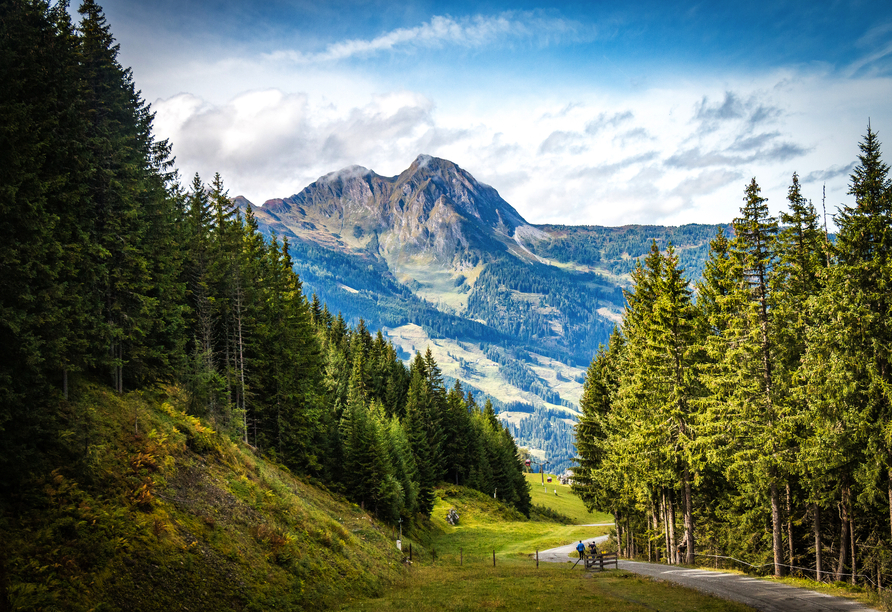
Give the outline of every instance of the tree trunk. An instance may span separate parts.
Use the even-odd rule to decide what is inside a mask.
[[[630,536],[631,529],[630,526],[630,522],[628,514],[625,519],[625,542],[626,556],[630,558],[634,557],[634,550],[633,552],[634,540]]]
[[[789,481],[786,484],[786,512],[787,524],[786,522],[787,531],[788,555],[789,565],[794,567],[794,543],[793,538],[792,515],[793,512],[792,503],[791,487]]]
[[[782,532],[780,512],[777,485],[773,478],[770,487],[770,497],[772,520],[773,550],[774,564],[774,574],[777,578],[783,575],[783,555]]]
[[[239,394],[241,402],[242,422],[244,434],[244,443],[248,444],[248,432],[246,403],[244,349],[242,319],[242,302],[240,291],[237,296],[237,319],[238,347],[239,370],[240,390]]]
[[[848,540],[848,516],[845,501],[845,494],[842,502],[840,506],[841,511],[840,546],[837,568],[835,576],[835,581],[841,581],[844,573],[847,553],[849,547]]]
[[[648,562],[653,562],[653,550],[652,541],[650,537],[648,537]]]
[[[617,549],[617,553],[622,557],[622,538],[619,514],[615,509],[614,512],[614,522],[616,537]]]
[[[684,470],[684,488],[683,492],[684,498],[684,516],[686,551],[686,563],[693,566],[695,557],[695,543],[692,500],[691,478],[689,468],[686,466]]]
[[[851,582],[854,586],[856,582],[857,567],[856,564],[857,560],[856,553],[856,547],[854,525],[854,512],[850,510],[849,517],[849,531],[851,551],[851,570],[852,574],[851,578]]]
[[[669,538],[669,526],[666,493],[665,488],[662,491],[662,510],[663,530],[666,554],[666,562],[672,564],[671,545]]]
[[[653,532],[655,536],[660,533],[659,520],[658,516],[659,510],[659,499],[657,502],[653,504],[651,509],[652,513],[653,527]],[[653,547],[655,560],[659,562],[659,547],[652,537],[648,543]]]
[[[814,504],[813,508],[814,512],[814,525],[815,547],[816,579],[820,583],[822,579],[821,546],[822,548],[821,525],[821,510],[818,504]]]
[[[123,393],[123,343],[117,343],[117,354],[116,377],[116,390],[119,395]]]
[[[671,491],[667,494],[668,510],[669,532],[670,546],[671,544],[670,555],[673,564],[678,564],[680,561],[678,556],[675,526],[676,518],[674,505],[672,499]]]

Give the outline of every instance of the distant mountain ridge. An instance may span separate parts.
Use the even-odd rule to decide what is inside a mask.
[[[648,252],[653,239],[663,248],[671,242],[694,279],[699,276],[717,226],[693,225],[679,227],[643,226],[620,227],[532,225],[494,190],[451,161],[420,154],[403,173],[389,178],[357,165],[324,175],[292,197],[269,199],[259,207],[238,196],[233,202],[242,209],[251,206],[263,233],[288,238],[294,263],[308,293],[314,293],[334,311],[340,311],[349,320],[365,319],[371,328],[382,328],[406,358],[430,347],[445,376],[494,399],[522,444],[551,459],[556,467],[567,466],[574,455],[572,427],[581,393],[584,371],[600,343],[606,343],[613,326],[621,319],[624,303],[623,290],[638,257]]]

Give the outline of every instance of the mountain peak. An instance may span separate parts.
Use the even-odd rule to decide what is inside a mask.
[[[516,210],[502,198],[494,188],[479,182],[469,173],[451,161],[420,153],[405,171],[394,177],[384,177],[362,166],[354,165],[324,175],[298,193],[288,198],[269,200],[262,208],[291,230],[313,241],[329,244],[343,250],[370,251],[391,261],[428,260],[431,256],[445,265],[463,269],[473,262],[487,260],[516,249],[517,230],[528,225]],[[369,245],[374,236],[374,249]]]
[[[362,166],[356,165],[352,165],[327,174],[320,178],[317,182],[323,182],[330,183],[368,176],[374,173],[370,170]]]

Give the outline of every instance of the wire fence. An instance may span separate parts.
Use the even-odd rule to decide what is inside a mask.
[[[731,560],[754,569],[771,568],[775,567],[774,563],[753,564],[730,556],[712,555],[699,553],[695,553],[695,557],[705,557],[719,559]],[[831,577],[835,579],[846,577],[850,578],[854,575],[850,573],[822,570],[821,582],[828,582]],[[817,580],[817,569],[791,565],[787,564],[777,564],[780,567],[811,573],[815,575],[815,580]],[[869,574],[855,573],[854,576],[856,579],[861,578],[869,582],[874,588],[878,588],[877,584]]]
[[[442,553],[433,548],[413,550],[411,544],[403,549],[405,560],[413,563],[450,565],[455,566],[484,566],[497,567],[499,563],[496,549],[482,549],[478,547],[468,550],[460,547],[457,553],[454,549]],[[853,573],[822,569],[820,581],[817,577],[817,569],[813,567],[806,567],[788,564],[777,564],[781,567],[813,576],[816,581],[828,583],[852,578]],[[775,563],[753,563],[731,556],[695,553],[695,557],[699,559],[705,558],[732,562],[738,564],[753,573],[763,573],[766,568],[774,570]],[[515,559],[526,559],[535,563],[538,568],[540,562],[544,563],[553,561],[545,558],[544,551],[537,550],[529,552],[517,552]],[[874,590],[887,590],[889,586],[879,586],[873,575],[861,572],[855,572],[854,577],[865,585],[869,583]],[[575,554],[561,555],[561,560],[569,562],[578,559]],[[655,562],[665,564],[665,558]],[[553,558],[553,552],[548,557]]]

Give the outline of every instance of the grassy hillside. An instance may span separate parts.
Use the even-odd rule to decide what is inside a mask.
[[[431,538],[427,544],[431,555],[434,550],[440,563],[491,563],[493,550],[497,559],[529,559],[537,550],[544,550],[576,540],[608,533],[607,527],[583,527],[540,520],[528,520],[511,508],[484,494],[469,489],[453,486],[438,490],[438,499],[431,518],[432,525]],[[446,513],[453,507],[460,516],[459,524],[454,527],[446,522]]]
[[[66,408],[70,426],[61,440],[57,469],[34,472],[31,483],[12,499],[3,500],[0,528],[0,586],[15,610],[264,610],[330,606],[349,596],[374,595],[403,572],[393,530],[375,523],[358,507],[295,476],[216,433],[200,420],[183,413],[175,390],[155,395],[136,393],[120,397],[107,390],[89,386],[77,390]]]
[[[560,484],[555,475],[551,474],[553,482],[542,485],[542,476],[537,473],[529,473],[524,475],[531,486],[530,494],[534,506],[544,506],[570,518],[578,525],[606,523],[613,521],[613,516],[604,512],[597,512],[589,513],[580,499],[571,492],[570,486]],[[547,480],[549,474],[544,476]]]

